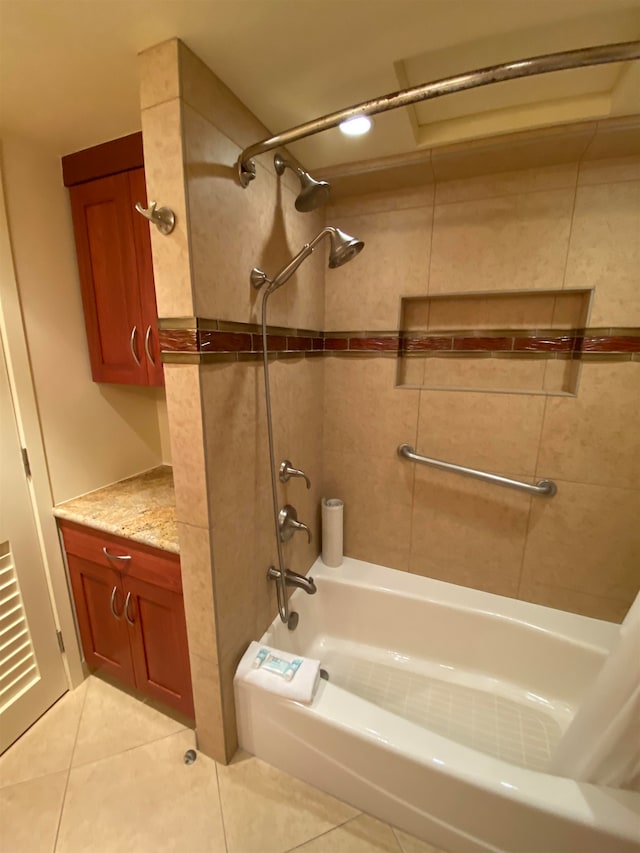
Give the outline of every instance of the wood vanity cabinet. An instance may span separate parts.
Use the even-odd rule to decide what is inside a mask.
[[[91,368],[94,381],[140,385],[163,385],[163,373],[158,342],[157,312],[148,221],[134,210],[136,201],[147,207],[141,133],[63,157],[64,184],[69,188],[77,256]]]
[[[191,717],[194,713],[179,557],[175,554],[146,546],[62,520],[60,525],[66,553],[80,633],[86,661],[92,669],[102,671]]]

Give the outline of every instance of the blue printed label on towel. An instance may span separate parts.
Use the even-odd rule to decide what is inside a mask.
[[[270,653],[262,665],[262,669],[272,672],[288,681],[292,680],[302,663],[303,659],[296,659],[289,661],[278,657]]]

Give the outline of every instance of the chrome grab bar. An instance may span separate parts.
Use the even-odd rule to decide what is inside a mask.
[[[397,450],[398,456],[419,463],[428,465],[443,470],[479,479],[488,482],[536,495],[551,497],[557,493],[557,486],[555,482],[550,480],[541,480],[535,484],[530,484],[501,476],[493,473],[485,472],[417,454],[409,444],[401,444]]]

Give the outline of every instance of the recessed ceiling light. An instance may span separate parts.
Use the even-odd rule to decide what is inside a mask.
[[[357,136],[362,135],[368,132],[372,125],[372,120],[367,116],[356,116],[340,123],[339,128],[342,133],[349,136]]]

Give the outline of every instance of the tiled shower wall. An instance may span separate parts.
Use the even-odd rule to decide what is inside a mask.
[[[286,547],[287,566],[305,573],[319,551],[319,497],[332,494],[346,499],[345,543],[348,554],[391,566],[614,619],[621,617],[638,583],[639,547],[634,519],[640,516],[639,457],[632,426],[638,408],[639,362],[585,363],[578,398],[396,389],[396,356],[322,354],[281,353],[270,362],[277,462],[286,457],[309,474],[313,485],[308,492],[300,479],[278,487],[280,504],[293,503],[313,531],[311,546],[299,534]],[[640,326],[640,306],[635,268],[638,176],[633,163],[599,161],[432,184],[397,193],[358,196],[327,211],[326,220],[366,240],[366,250],[347,266],[325,273],[326,247],[314,254],[270,300],[269,325],[320,331],[397,329],[401,296],[470,291],[596,287],[592,325]],[[230,758],[236,746],[232,677],[237,661],[251,639],[259,637],[276,612],[274,589],[264,576],[276,556],[271,510],[262,368],[254,352],[178,352],[174,346],[165,370],[186,613],[199,747],[221,761]],[[175,209],[178,226],[168,238],[151,229],[159,316],[164,329],[213,328],[249,339],[247,323],[258,323],[261,297],[248,284],[253,265],[273,275],[324,225],[325,213],[300,215],[294,209],[295,178],[276,179],[270,156],[257,157],[258,178],[244,191],[237,184],[234,165],[240,149],[269,134],[223,84],[179,41],[173,40],[141,54],[141,103],[148,196]],[[557,478],[560,493],[548,502],[413,466],[394,456],[400,442],[413,443],[420,452],[514,476]]]
[[[237,746],[232,678],[238,662],[248,643],[262,634],[276,613],[274,585],[265,578],[269,564],[277,564],[270,486],[262,366],[256,358],[179,356],[165,370],[185,604],[199,748],[221,761],[229,760]],[[261,157],[256,181],[245,191],[238,186],[234,164],[242,148],[269,133],[223,84],[177,39],[141,54],[141,91],[146,174],[149,196],[176,209],[177,230],[167,238],[151,229],[159,315],[170,326],[191,328],[204,318],[233,322],[259,322],[261,297],[248,282],[252,266],[261,266],[272,276],[324,226],[322,214],[299,215],[294,211],[294,181],[277,179],[271,160]],[[301,534],[284,546],[287,566],[305,574],[318,553],[322,446],[323,370],[321,360],[299,354],[272,361],[271,376],[277,464],[286,457],[306,471],[313,484],[308,492],[300,479],[278,486],[281,505],[292,502],[313,533],[311,546]],[[283,287],[269,299],[269,324],[317,329],[323,326],[322,256],[311,257],[296,277],[296,286]]]
[[[345,551],[352,556],[407,571],[610,620],[621,620],[640,584],[640,444],[637,425],[640,408],[640,362],[631,358],[583,361],[577,397],[396,388],[396,355],[361,357],[336,354],[325,358],[324,451],[325,492],[345,500]],[[590,327],[639,327],[640,323],[640,158],[588,159],[579,162],[434,183],[407,190],[364,195],[340,201],[327,211],[327,220],[366,241],[365,251],[351,264],[326,274],[325,330],[398,330],[401,297],[453,293],[594,287]],[[558,481],[558,494],[550,499],[531,496],[399,460],[395,448],[406,441],[421,454],[530,481],[546,477]],[[491,359],[496,380],[532,369],[532,360]],[[547,360],[545,370],[565,370],[566,363]],[[458,328],[469,329],[469,318],[460,316]]]

